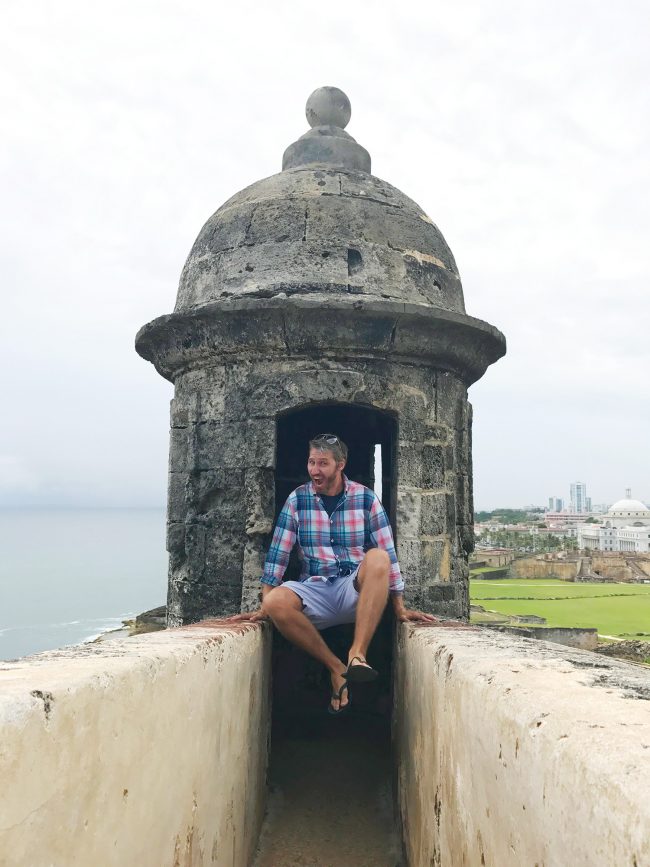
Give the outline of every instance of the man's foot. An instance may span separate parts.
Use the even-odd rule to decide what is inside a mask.
[[[332,673],[331,676],[332,693],[328,712],[335,715],[342,713],[344,709],[347,709],[349,703],[350,695],[349,687],[345,676],[345,672],[339,673]]]
[[[378,676],[378,672],[369,665],[363,656],[355,655],[349,661],[348,668],[345,674],[346,679],[351,682],[367,682],[375,680]]]

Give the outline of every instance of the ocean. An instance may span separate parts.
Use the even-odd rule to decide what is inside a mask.
[[[165,550],[165,509],[90,508],[86,509],[2,508],[0,512],[0,659],[4,660],[91,640],[106,631],[120,627],[123,620],[165,603],[167,588],[167,554]]]

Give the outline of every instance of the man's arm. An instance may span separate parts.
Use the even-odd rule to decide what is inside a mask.
[[[244,612],[227,619],[231,621],[249,621],[253,622],[266,619],[263,609],[264,599],[273,588],[280,585],[288,564],[291,551],[296,541],[298,527],[297,516],[291,495],[287,500],[278,518],[265,563],[262,578],[262,605],[258,610],[251,612]]]
[[[440,622],[432,615],[416,610],[405,608],[403,596],[404,583],[399,566],[395,549],[393,537],[388,517],[378,497],[375,494],[370,512],[370,539],[375,546],[384,550],[389,554],[391,565],[389,580],[390,596],[396,619],[402,622],[410,621],[435,623]]]

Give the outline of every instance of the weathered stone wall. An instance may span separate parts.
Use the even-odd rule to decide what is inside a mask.
[[[533,558],[528,559],[518,559],[512,562],[510,569],[513,576],[519,578],[555,578],[567,581],[574,581],[578,574],[580,561],[563,561],[557,560],[549,561]]]
[[[627,582],[632,581],[638,578],[636,571],[631,568],[624,554],[620,554],[616,556],[606,556],[592,555],[591,560],[591,566],[592,570],[607,580]]]
[[[130,864],[140,867],[248,867],[255,847],[264,809],[269,707],[270,630],[259,626],[232,628],[206,623],[196,627],[158,632],[126,640],[87,645],[0,664],[0,864],[4,867],[123,867]]]
[[[599,867],[650,865],[650,801],[647,794],[650,771],[650,676],[638,666],[605,660],[598,655],[535,641],[481,631],[402,626],[399,634],[395,702],[395,736],[398,764],[399,804],[409,865],[451,867],[466,865],[495,865],[502,867],[580,865]]]
[[[397,413],[399,436],[397,455],[397,551],[407,584],[406,597],[410,604],[454,617],[468,616],[467,557],[473,546],[471,443],[471,410],[464,385],[455,375],[391,361],[349,359],[320,361],[271,357],[193,370],[178,376],[172,405],[168,521],[168,548],[170,556],[169,624],[178,625],[210,615],[231,613],[258,605],[259,580],[274,518],[274,477],[277,415],[293,408],[328,401],[369,406]]]

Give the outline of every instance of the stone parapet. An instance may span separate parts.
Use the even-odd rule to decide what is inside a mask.
[[[254,850],[264,810],[269,714],[270,630],[261,626],[229,627],[214,621],[195,626],[153,633],[126,640],[86,645],[0,664],[0,866],[5,867],[124,867],[161,867],[165,865],[248,867]]]
[[[402,626],[398,640],[395,729],[399,805],[408,864],[454,867],[462,865],[611,867],[618,865],[646,867],[650,862],[650,671],[640,666],[605,660],[592,653],[485,631]]]

